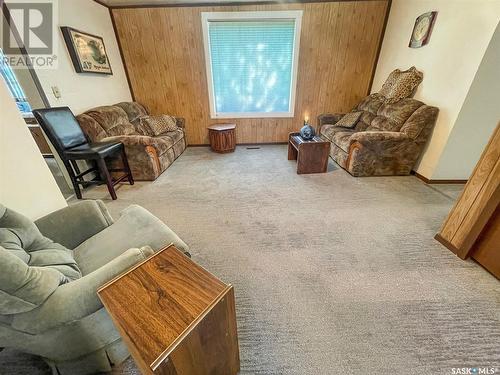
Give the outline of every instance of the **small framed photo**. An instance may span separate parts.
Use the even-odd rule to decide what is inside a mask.
[[[410,48],[418,48],[428,44],[437,15],[437,11],[431,11],[421,15],[416,19],[415,23],[410,40],[409,45]]]
[[[61,30],[73,64],[77,73],[93,73],[111,75],[113,74],[106,51],[103,39],[104,38],[77,30],[70,27],[62,26]]]

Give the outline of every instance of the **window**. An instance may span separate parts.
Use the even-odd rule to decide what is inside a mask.
[[[218,12],[202,13],[210,108],[212,118],[294,117],[294,107],[301,19],[302,11],[275,11],[273,12]]]
[[[0,73],[7,85],[9,90],[17,105],[22,114],[30,114],[32,109],[21,86],[20,85],[11,67],[7,64],[6,59],[1,48],[0,49]]]

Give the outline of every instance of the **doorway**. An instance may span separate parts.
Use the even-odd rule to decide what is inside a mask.
[[[22,68],[13,68],[7,63],[9,55],[4,54],[3,37],[0,43],[0,76],[5,82],[13,99],[15,100],[16,104],[40,151],[65,199],[71,198],[74,194],[72,187],[67,181],[53,148],[40,127],[32,113],[33,109],[50,107],[50,104],[42,88],[34,68],[29,65]],[[23,46],[19,43],[17,38],[14,38],[9,41],[9,50],[15,50],[12,55],[23,56],[28,56]],[[7,21],[8,15],[8,10],[5,3],[2,7],[2,13],[3,21],[11,27],[15,27]],[[17,30],[13,30],[13,36],[17,34]]]

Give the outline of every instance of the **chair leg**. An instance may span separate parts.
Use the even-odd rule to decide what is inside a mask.
[[[132,173],[130,168],[125,150],[124,146],[122,149],[121,155],[122,161],[124,167],[125,173],[127,173],[128,180],[130,184],[130,185],[134,185],[134,181]]]
[[[73,168],[73,170],[77,173],[75,174],[80,174],[81,172],[76,160],[71,160],[70,162]]]
[[[106,184],[108,188],[108,190],[113,200],[117,200],[117,196],[113,185],[112,179],[104,159],[100,158],[101,159],[97,159],[97,163],[101,176],[102,179],[104,179]]]
[[[77,199],[82,199],[82,195],[78,181],[74,172],[74,170],[69,162],[64,162],[64,164],[70,177]]]

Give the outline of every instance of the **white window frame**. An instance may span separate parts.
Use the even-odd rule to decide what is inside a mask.
[[[303,11],[300,10],[296,11],[259,11],[237,12],[202,12],[201,15],[204,43],[206,68],[209,100],[211,119],[242,118],[290,118],[294,117],[296,91],[298,64],[299,59],[301,22]],[[225,112],[217,113],[215,106],[215,99],[211,61],[211,54],[209,32],[209,22],[220,21],[257,21],[260,20],[295,20],[294,41],[292,67],[291,72],[292,76],[290,88],[290,92],[289,111],[285,112]]]

